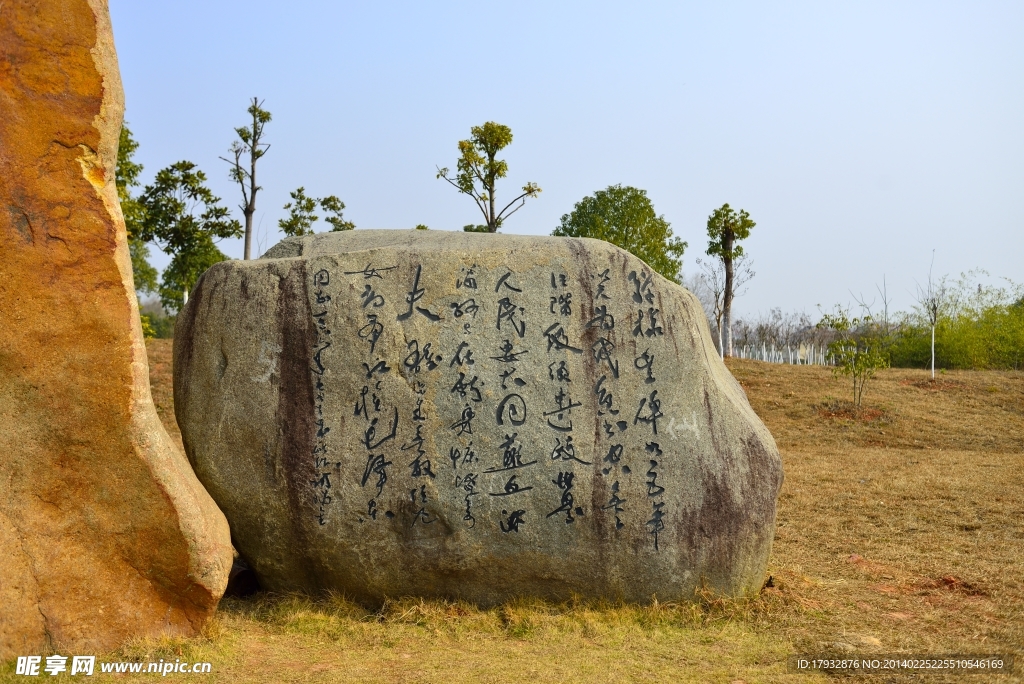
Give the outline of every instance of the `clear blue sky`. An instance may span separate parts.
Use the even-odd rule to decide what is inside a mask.
[[[1024,273],[1024,3],[863,2],[757,3],[444,2],[266,2],[110,0],[130,124],[148,183],[157,169],[186,158],[207,172],[211,187],[234,209],[241,199],[222,160],[252,96],[259,96],[274,116],[266,131],[272,147],[260,164],[257,215],[264,250],[282,237],[276,228],[290,191],[301,185],[312,195],[338,194],[358,228],[410,228],[419,223],[451,231],[482,220],[471,200],[435,178],[435,165],[455,167],[457,141],[468,136],[470,127],[491,119],[511,126],[515,139],[505,155],[511,170],[497,197],[508,197],[528,180],[538,182],[544,192],[507,222],[504,233],[547,235],[581,198],[616,182],[643,188],[680,237],[689,242],[684,269],[691,274],[706,245],[706,217],[723,202],[748,210],[757,224],[747,244],[758,274],[736,309],[749,315],[774,306],[816,314],[815,306],[851,301],[849,291],[870,293],[885,275],[898,308],[910,307],[915,283],[926,278],[933,248],[936,274],[979,268],[1022,282]],[[241,257],[241,241],[226,241],[220,246],[231,257]]]

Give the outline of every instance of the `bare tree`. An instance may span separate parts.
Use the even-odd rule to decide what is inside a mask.
[[[220,158],[232,165],[229,175],[240,186],[244,202],[239,207],[245,216],[244,239],[244,259],[248,261],[251,257],[252,227],[256,206],[256,194],[262,188],[256,184],[256,171],[257,161],[269,150],[270,144],[261,142],[265,124],[271,121],[271,114],[262,108],[263,103],[254,97],[247,111],[252,117],[251,126],[241,127],[234,129],[240,139],[233,142],[229,150],[234,159]],[[243,166],[243,159],[247,155],[248,169]]]
[[[931,379],[935,378],[935,330],[938,319],[945,311],[947,305],[948,291],[945,275],[937,281],[933,281],[933,272],[935,249],[933,253],[926,289],[918,285],[916,298],[919,305],[924,312],[931,328]]]
[[[723,260],[716,258],[705,260],[697,258],[697,262],[701,272],[695,277],[695,282],[699,284],[695,291],[703,306],[709,320],[714,322],[720,354],[724,360],[726,347],[724,337],[726,305],[726,268]],[[746,293],[745,284],[754,277],[753,264],[748,255],[741,253],[732,260],[732,297],[741,296]]]
[[[886,335],[891,332],[889,313],[892,298],[887,295],[887,287],[885,275],[883,273],[883,283],[881,287],[875,286],[881,296],[883,308],[883,323]]]
[[[765,342],[769,342],[774,346],[780,348],[796,344],[802,331],[811,326],[810,319],[803,313],[784,314],[779,306],[769,310],[767,315],[761,314],[755,322],[754,332],[758,340]]]
[[[724,269],[719,260],[703,261],[698,258],[697,263],[702,272],[695,277],[700,284],[699,292],[704,296],[699,297],[705,310],[706,315],[713,324],[720,356],[724,359],[724,350],[722,326],[724,298]]]
[[[886,334],[890,333],[889,312],[892,299],[887,292],[887,285],[885,276],[883,274],[883,282],[881,286],[876,285],[876,290],[881,298],[882,308],[882,325]],[[871,310],[877,300],[873,299],[869,304],[862,292],[859,296],[850,291],[851,295],[865,314],[874,318]]]
[[[708,322],[709,328],[714,328],[715,324],[714,305],[714,295],[706,285],[702,274],[699,273],[683,277],[682,285],[692,293],[698,300],[704,312]]]
[[[788,347],[798,348],[802,345],[825,344],[832,339],[816,327],[809,316],[804,312],[785,313],[780,308],[775,307],[751,320],[737,319],[734,323],[734,344],[756,347],[761,345],[782,349]]]
[[[870,316],[872,315],[871,310],[875,303],[875,299],[872,299],[871,302],[867,302],[866,297],[861,293],[860,295],[854,294],[852,290],[848,290],[848,291],[856,302],[859,307],[864,311],[866,315]]]

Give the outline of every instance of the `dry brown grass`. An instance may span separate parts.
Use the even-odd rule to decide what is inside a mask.
[[[1024,542],[1024,372],[950,372],[932,381],[925,371],[893,369],[881,372],[865,392],[865,409],[858,413],[844,400],[852,391],[823,368],[780,366],[733,360],[729,366],[746,390],[753,406],[775,435],[783,455],[787,478],[780,497],[778,529],[770,568],[781,578],[781,589],[810,610],[810,616],[789,616],[778,624],[799,651],[836,635],[854,633],[880,639],[882,651],[951,652],[1024,651],[1024,583],[1020,575]]]
[[[992,371],[953,371],[938,374],[934,382],[925,370],[885,369],[869,382],[864,395],[864,410],[858,416],[849,403],[853,391],[847,380],[833,379],[830,370],[816,366],[785,366],[745,360],[730,360],[728,366],[747,391],[749,399],[783,451],[818,450],[828,447],[943,450],[1024,454],[1024,373]]]
[[[732,682],[825,681],[824,677],[786,673],[787,654],[852,649],[857,653],[1013,653],[1024,657],[1024,372],[952,372],[931,383],[924,371],[886,370],[868,385],[861,412],[848,405],[849,388],[825,369],[730,360],[729,365],[778,442],[787,474],[779,502],[779,525],[769,569],[774,584],[753,601],[728,601],[705,595],[697,605],[638,606],[520,602],[485,611],[466,604],[402,599],[374,613],[337,597],[318,600],[292,596],[225,600],[217,618],[201,638],[130,644],[110,658],[210,660],[216,681],[504,682],[663,681]],[[152,340],[149,345],[155,399],[165,421],[170,415],[170,341]],[[1023,661],[1013,677],[975,676],[967,681],[1022,681]],[[953,677],[929,677],[910,680],[959,681]],[[897,681],[874,675],[869,681]]]

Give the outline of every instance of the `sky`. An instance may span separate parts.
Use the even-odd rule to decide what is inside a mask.
[[[437,166],[455,168],[458,142],[486,120],[511,126],[515,140],[503,153],[510,171],[495,193],[508,201],[529,180],[544,191],[506,222],[503,233],[547,236],[582,198],[615,183],[643,188],[677,235],[688,242],[683,275],[694,275],[707,247],[706,219],[722,203],[747,210],[757,224],[745,244],[756,275],[734,306],[739,315],[753,317],[774,307],[816,315],[819,307],[880,299],[874,289],[885,280],[892,308],[908,310],[933,261],[935,276],[985,268],[993,279],[1024,280],[1024,3],[866,2],[752,3],[616,2],[392,2],[179,0],[172,3],[109,0],[126,100],[126,119],[140,147],[135,159],[144,165],[143,183],[177,160],[192,160],[208,175],[210,188],[242,219],[239,188],[230,181],[223,160],[253,96],[274,116],[265,133],[271,148],[259,164],[255,248],[260,254],[283,237],[277,226],[291,191],[303,185],[309,195],[341,197],[356,228],[411,228],[418,224],[449,231],[484,221],[472,200],[436,178]],[[242,258],[240,239],[219,244],[228,257]],[[154,249],[153,264],[162,268],[170,259]]]

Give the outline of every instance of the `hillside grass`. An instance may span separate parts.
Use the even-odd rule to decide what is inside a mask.
[[[787,673],[786,657],[795,653],[1015,653],[1017,673],[1008,677],[977,676],[968,681],[1024,681],[1024,372],[948,371],[932,382],[925,371],[886,369],[867,388],[860,412],[849,404],[850,387],[822,367],[798,367],[734,360],[727,363],[781,447],[786,476],[779,502],[778,529],[768,571],[771,581],[758,598],[739,602],[702,594],[693,604],[625,605],[520,601],[485,611],[464,603],[398,599],[373,612],[339,597],[259,596],[224,600],[217,616],[198,638],[135,641],[105,659],[210,661],[214,669],[203,681],[348,682],[742,682],[827,681],[824,676]],[[171,407],[170,340],[148,340],[153,390],[160,415],[178,440]],[[118,676],[117,681],[151,681],[154,675]],[[957,677],[927,676],[910,681],[961,681]],[[903,681],[875,675],[866,681]]]

